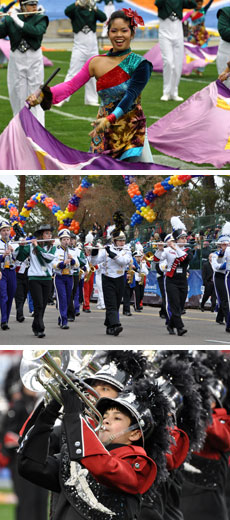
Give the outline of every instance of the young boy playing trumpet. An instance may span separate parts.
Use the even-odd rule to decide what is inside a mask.
[[[128,387],[116,399],[103,398],[98,401],[97,408],[104,418],[98,436],[87,421],[82,400],[73,389],[61,389],[63,404],[63,431],[61,452],[53,456],[49,455],[49,440],[61,406],[54,400],[45,407],[41,404],[26,426],[19,453],[19,471],[22,476],[56,493],[51,502],[51,519],[56,520],[112,520],[133,520],[139,517],[141,497],[152,485],[157,476],[157,467],[151,456],[156,448],[154,439],[156,424],[154,415],[159,405],[159,390],[157,385],[152,385],[145,379],[132,387]],[[164,431],[167,436],[167,429],[164,424]]]

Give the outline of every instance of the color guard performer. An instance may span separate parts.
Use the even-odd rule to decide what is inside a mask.
[[[0,222],[0,264],[1,268],[0,287],[0,298],[1,320],[1,330],[8,330],[9,328],[8,323],[10,315],[13,299],[15,295],[16,289],[16,281],[15,262],[17,255],[14,250],[13,246],[9,244],[11,226],[9,222],[5,221]]]
[[[44,81],[44,69],[42,52],[41,47],[42,38],[48,26],[49,22],[48,17],[42,12],[37,14],[38,8],[38,0],[20,0],[20,11],[13,9],[11,13],[6,16],[4,20],[0,25],[0,39],[9,36],[11,47],[7,75],[7,79],[10,101],[14,116],[22,109],[29,94],[37,90]],[[31,108],[33,114],[44,127],[44,113],[40,106]]]
[[[63,229],[57,233],[60,241],[60,245],[56,249],[52,266],[54,273],[54,285],[56,290],[57,306],[59,312],[58,325],[63,329],[69,329],[68,322],[68,308],[71,297],[73,285],[73,272],[74,268],[79,268],[79,261],[74,251],[69,248],[70,244],[70,231],[67,229]]]

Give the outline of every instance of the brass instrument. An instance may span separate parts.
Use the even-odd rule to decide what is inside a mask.
[[[25,387],[35,392],[44,391],[44,390],[61,404],[63,404],[60,389],[60,385],[66,388],[72,388],[87,406],[85,419],[87,423],[87,416],[92,417],[96,425],[95,432],[101,428],[103,420],[101,415],[92,402],[85,394],[93,396],[97,401],[98,395],[91,387],[80,380],[74,382],[65,372],[68,369],[70,360],[70,352],[67,350],[58,351],[38,350],[24,350],[20,370],[20,376]],[[52,351],[55,355],[51,355]],[[92,424],[88,424],[92,427]]]
[[[127,272],[127,280],[128,284],[132,284],[133,283],[133,279],[135,274],[135,270],[132,269],[133,265],[133,263],[131,259],[129,266],[129,268]]]
[[[145,275],[146,277],[145,273],[140,273],[141,279],[139,282],[139,285],[143,285],[144,283]]]
[[[90,280],[91,276],[96,270],[95,266],[93,266],[90,262],[89,266],[89,270],[86,274],[84,280],[86,282],[88,282]]]
[[[154,253],[151,251],[149,251],[143,255],[143,259],[149,262],[152,262],[154,257]]]

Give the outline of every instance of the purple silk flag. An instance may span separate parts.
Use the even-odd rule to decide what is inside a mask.
[[[151,145],[158,150],[163,153],[182,160],[200,164],[207,163],[211,164],[219,168],[230,162],[230,91],[219,79],[195,94],[148,128],[148,138]]]
[[[24,107],[11,121],[0,137],[0,170],[66,170],[70,169],[97,170],[170,170],[175,169],[164,166],[151,163],[130,163],[114,159],[106,155],[98,155],[73,149],[63,144],[44,128],[32,114],[28,108]]]
[[[0,39],[0,63],[4,63],[8,61],[9,60],[10,50],[10,40]],[[50,60],[45,56],[43,56],[44,67],[45,66],[53,66],[53,64],[51,60]]]
[[[204,67],[208,64],[212,62],[216,59],[218,48],[217,46],[202,48],[196,45],[189,43],[184,43],[184,56],[182,74],[185,75],[189,75],[195,69]],[[159,43],[158,43],[143,56],[151,62],[153,66],[153,70],[156,72],[163,72],[163,63]]]

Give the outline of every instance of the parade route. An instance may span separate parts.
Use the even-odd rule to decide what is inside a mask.
[[[143,346],[168,346],[173,345],[179,347],[206,345],[208,348],[213,344],[217,349],[219,345],[230,344],[230,334],[225,332],[225,326],[215,323],[216,314],[208,311],[202,313],[198,310],[192,309],[187,309],[186,313],[183,317],[184,325],[188,332],[187,334],[181,337],[169,335],[164,324],[164,320],[159,318],[159,308],[155,307],[145,306],[142,313],[136,313],[131,309],[132,317],[121,316],[121,322],[124,328],[123,332],[118,337],[107,336],[103,325],[104,319],[104,311],[96,309],[96,304],[92,302],[91,307],[92,312],[88,314],[81,312],[80,316],[76,318],[75,322],[69,324],[69,330],[62,330],[57,326],[58,313],[55,306],[47,306],[45,315],[46,337],[42,339],[37,339],[33,334],[31,330],[32,319],[28,311],[27,305],[25,305],[25,314],[26,320],[22,323],[17,323],[15,316],[15,308],[13,307],[9,323],[10,331],[1,331],[1,346],[17,346],[22,348],[26,345],[30,345],[33,347],[39,345],[51,345],[54,347],[57,345],[67,346],[72,345],[78,346],[87,345],[92,345],[100,346],[107,345],[112,347],[121,346],[131,346],[136,345],[140,348]]]

